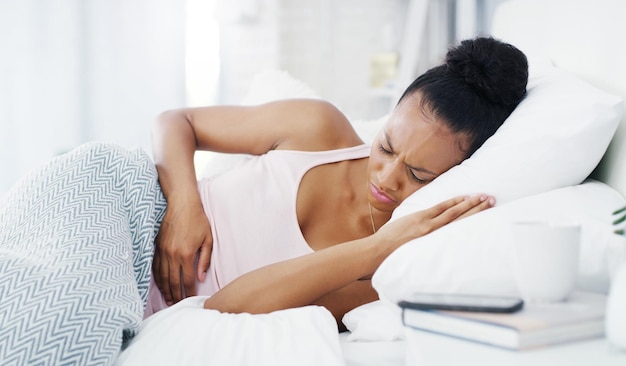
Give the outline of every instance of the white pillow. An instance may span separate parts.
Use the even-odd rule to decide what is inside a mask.
[[[512,256],[510,223],[530,218],[539,219],[574,220],[582,224],[581,248],[577,289],[587,291],[606,292],[617,267],[626,259],[626,237],[613,234],[612,211],[626,204],[626,200],[616,191],[604,183],[596,182],[587,182],[581,185],[562,188],[524,198],[496,207],[447,226],[401,247],[384,262],[373,276],[373,284],[382,300],[353,309],[344,316],[343,322],[351,333],[348,340],[357,341],[386,341],[403,338],[400,310],[396,303],[414,292],[455,292],[494,295],[518,295],[512,271]]]
[[[390,306],[379,300],[364,304],[343,315],[342,322],[350,332],[345,339],[350,342],[359,341],[392,341],[399,340],[404,338],[404,329],[401,320],[401,309],[396,306]]]
[[[579,269],[577,288],[605,293],[609,288],[612,261],[621,259],[623,236],[613,235],[612,212],[626,204],[625,200],[616,190],[601,182],[590,181],[580,185],[561,188],[521,199],[495,207],[446,226],[430,234],[412,241],[399,248],[384,261],[373,276],[373,285],[381,297],[394,304],[414,292],[454,292],[499,295],[519,295],[514,281],[510,226],[513,221],[534,219],[577,221],[582,224]]]
[[[497,132],[471,157],[459,165],[454,167],[407,198],[394,212],[392,220],[412,212],[422,210],[453,196],[475,193],[487,193],[495,196],[500,204],[519,198],[582,182],[598,164],[616,130],[624,110],[622,98],[606,93],[556,67],[543,66],[531,68],[527,96],[514,111]]]

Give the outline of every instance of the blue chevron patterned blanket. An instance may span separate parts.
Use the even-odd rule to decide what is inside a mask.
[[[148,156],[140,150],[129,150],[112,144],[89,143],[52,160],[23,179],[0,202],[0,365],[108,365],[114,362],[126,340],[132,337],[140,327],[149,283],[154,240],[166,206],[158,183],[156,169]]]

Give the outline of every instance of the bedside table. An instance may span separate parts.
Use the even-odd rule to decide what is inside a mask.
[[[626,366],[626,351],[613,349],[604,338],[589,339],[558,345],[522,351],[512,351],[437,334],[412,329],[406,331],[406,365],[443,366],[475,365],[486,366],[559,366],[563,365],[572,366]]]

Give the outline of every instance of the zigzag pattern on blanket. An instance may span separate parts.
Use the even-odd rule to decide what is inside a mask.
[[[156,170],[149,157],[142,150],[128,150],[112,144],[89,143],[55,159],[25,177],[0,203],[0,365],[49,364],[106,365],[114,362],[125,340],[133,336],[139,329],[147,297],[154,242],[166,205],[159,186]]]

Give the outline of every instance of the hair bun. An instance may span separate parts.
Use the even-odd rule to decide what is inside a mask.
[[[457,75],[476,90],[494,103],[507,106],[512,105],[517,105],[525,95],[528,76],[528,68],[526,56],[519,50],[512,45],[497,41],[490,37],[488,38],[478,38],[463,41],[460,45],[449,50],[446,56],[446,62],[448,69]]]

